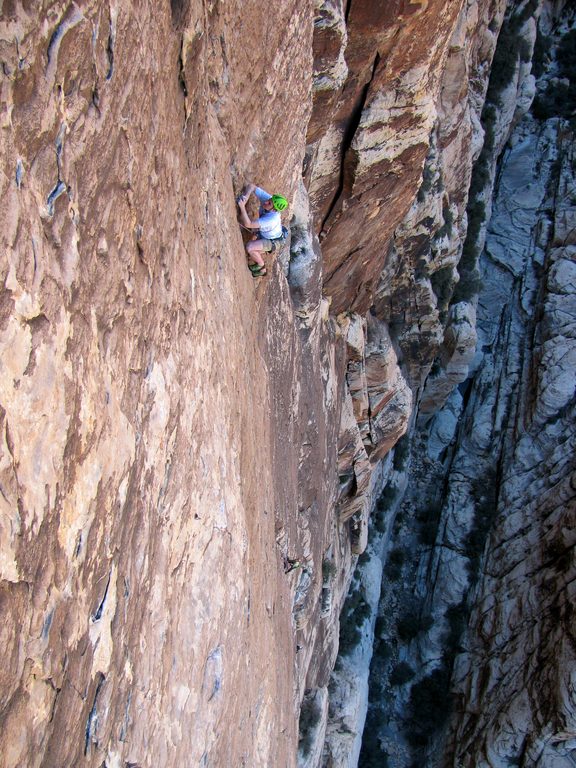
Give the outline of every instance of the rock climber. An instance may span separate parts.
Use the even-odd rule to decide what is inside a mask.
[[[287,574],[294,570],[299,568],[303,568],[304,565],[302,561],[298,559],[285,558],[284,569],[286,574]]]
[[[248,265],[254,277],[264,276],[266,272],[264,253],[273,253],[285,240],[288,232],[282,225],[281,214],[288,206],[288,201],[284,196],[276,194],[272,195],[254,184],[249,183],[237,200],[242,225],[248,230],[258,230],[257,236],[246,244],[246,250],[248,258]],[[260,203],[258,218],[251,220],[246,211],[246,205],[252,193],[256,195]]]

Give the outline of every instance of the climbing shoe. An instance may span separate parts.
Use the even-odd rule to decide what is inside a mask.
[[[266,273],[266,268],[265,266],[261,266],[257,264],[249,264],[248,267],[252,273],[254,277],[260,276],[264,276]]]

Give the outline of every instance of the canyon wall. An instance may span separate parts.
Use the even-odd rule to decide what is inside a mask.
[[[467,208],[468,232],[457,267],[459,279],[453,294],[442,345],[426,380],[411,441],[411,458],[403,500],[393,471],[382,499],[390,538],[379,551],[385,562],[370,678],[371,700],[361,766],[390,760],[395,766],[572,766],[574,706],[570,691],[574,668],[570,622],[573,543],[569,536],[575,511],[573,441],[575,375],[572,324],[575,309],[571,273],[574,261],[574,143],[573,124],[559,118],[574,108],[550,97],[568,66],[563,62],[575,39],[573,8],[546,3],[509,9],[494,60],[482,120],[485,141],[474,168]],[[462,302],[464,287],[472,300]],[[536,95],[532,114],[526,113]]]
[[[305,1],[264,7],[253,2],[13,1],[0,3],[1,96],[0,503],[0,597],[5,619],[1,628],[0,766],[341,766],[368,765],[364,719],[382,762],[395,751],[399,766],[409,764],[414,747],[429,761],[428,742],[410,745],[393,718],[385,739],[372,704],[394,700],[389,690],[368,685],[369,666],[403,597],[389,590],[391,546],[413,549],[401,580],[438,616],[466,596],[471,640],[452,668],[459,703],[438,755],[478,766],[495,744],[505,758],[516,759],[526,733],[554,744],[570,740],[554,718],[571,707],[550,699],[540,733],[524,702],[555,675],[569,691],[570,606],[570,567],[561,568],[564,600],[550,584],[548,556],[570,561],[570,484],[573,354],[569,321],[573,257],[572,154],[562,151],[561,194],[521,188],[532,206],[549,212],[539,226],[538,266],[510,255],[497,239],[532,242],[533,225],[494,219],[486,246],[497,269],[479,303],[480,261],[488,217],[478,226],[471,202],[491,207],[495,160],[480,190],[472,170],[490,141],[496,159],[535,93],[529,67],[540,4],[485,0]],[[249,180],[288,197],[289,243],[267,258],[268,275],[254,280],[247,267],[234,198]],[[459,550],[474,520],[474,502],[462,499],[496,477],[499,528],[472,592]],[[483,115],[491,70],[507,8],[518,16],[523,49],[515,51],[495,127]],[[444,631],[441,620],[392,659],[413,663],[416,682],[436,667]],[[427,542],[428,560],[420,559],[417,518],[424,494],[435,495],[447,536]],[[536,660],[563,643],[567,651],[555,668],[534,662],[539,677],[518,680],[516,642]],[[548,179],[529,159],[539,156],[527,135],[517,139],[517,178]],[[516,418],[490,426],[474,415],[455,443],[464,401]],[[481,376],[478,350],[497,348],[502,337],[515,340],[515,357],[484,358]],[[542,133],[541,146],[572,145],[565,123]],[[511,635],[508,662],[494,666],[492,644]],[[406,686],[392,705],[399,723],[410,703]],[[477,711],[497,700],[499,716],[487,727]],[[540,449],[554,458],[526,479]],[[518,309],[495,313],[511,292],[518,296]],[[537,321],[518,332],[519,315],[537,310]],[[459,465],[474,466],[474,473],[456,490]],[[505,710],[514,677],[515,706],[524,716]],[[551,28],[563,4],[546,6]],[[515,594],[518,620],[503,617]],[[555,625],[536,622],[542,607]],[[288,558],[302,563],[287,574]],[[559,156],[550,148],[546,168]]]

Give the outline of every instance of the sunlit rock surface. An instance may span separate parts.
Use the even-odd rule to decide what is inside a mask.
[[[320,0],[266,6],[252,2],[147,4],[14,0],[0,5],[0,149],[0,601],[0,766],[206,766],[356,766],[368,704],[368,675],[382,570],[396,506],[383,513],[377,548],[369,535],[376,497],[393,470],[396,495],[413,482],[392,450],[419,429],[434,436],[414,462],[440,488],[442,464],[450,454],[463,469],[446,503],[446,560],[438,557],[429,599],[438,615],[469,586],[462,542],[474,520],[470,470],[489,473],[496,436],[504,447],[499,482],[499,517],[471,625],[480,628],[454,669],[462,707],[450,730],[457,760],[480,766],[488,753],[512,761],[523,743],[534,764],[569,759],[572,725],[570,634],[573,372],[574,157],[565,151],[555,196],[541,185],[534,157],[551,166],[567,134],[551,129],[516,134],[491,228],[478,233],[498,277],[485,279],[486,293],[451,300],[462,281],[458,266],[470,219],[466,211],[472,171],[487,133],[480,119],[505,2]],[[288,197],[289,244],[267,258],[268,276],[254,280],[247,268],[234,199],[248,180]],[[494,123],[494,151],[502,149],[528,108],[536,86],[527,58],[518,60]],[[342,608],[351,584],[360,596],[359,647],[337,666]],[[443,632],[437,625],[416,649],[422,668],[438,657]],[[499,719],[484,725],[473,717],[489,698],[501,702]],[[462,412],[475,397],[480,404],[457,448]],[[537,36],[532,16],[521,29],[529,51]],[[539,685],[552,692],[544,708],[530,707]],[[494,662],[493,636],[511,646],[505,658]],[[463,383],[477,370],[484,356],[477,391]],[[495,354],[509,340],[513,351],[504,364]],[[490,213],[494,166],[483,193]],[[548,211],[534,233],[531,216],[539,208]],[[517,309],[495,313],[513,293]],[[525,261],[528,241],[537,245],[533,262]]]

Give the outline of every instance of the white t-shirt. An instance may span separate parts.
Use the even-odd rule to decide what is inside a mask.
[[[260,234],[263,238],[270,239],[280,238],[282,235],[282,225],[280,212],[275,210],[269,211],[260,208],[258,217]],[[271,199],[272,195],[267,192],[260,187],[256,187],[254,191],[261,203]]]

